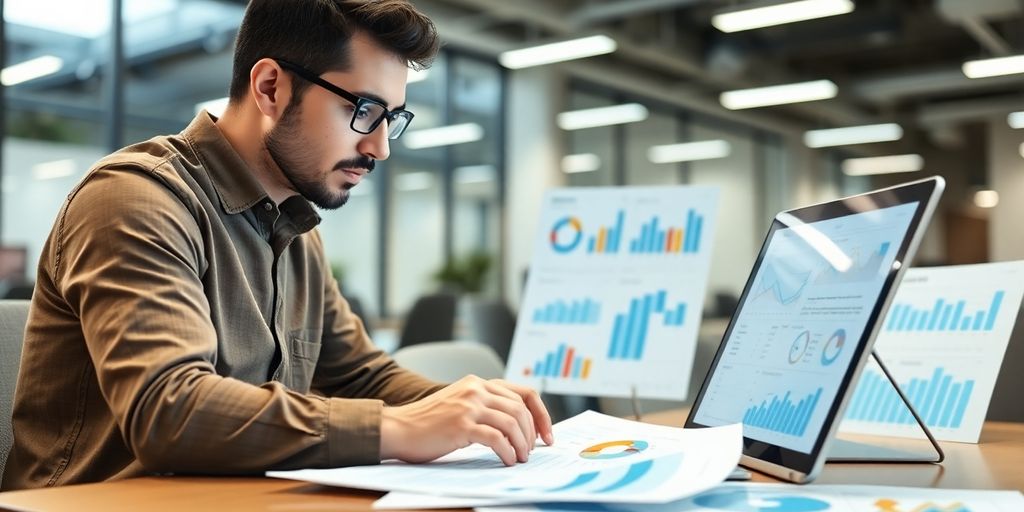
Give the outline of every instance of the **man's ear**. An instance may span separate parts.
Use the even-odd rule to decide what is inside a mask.
[[[292,77],[287,73],[272,59],[265,58],[256,62],[250,72],[250,92],[253,97],[258,108],[263,115],[276,121],[280,118],[290,101],[292,92]]]

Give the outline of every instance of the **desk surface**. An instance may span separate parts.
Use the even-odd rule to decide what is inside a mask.
[[[257,478],[181,477],[147,477],[114,482],[25,491],[0,493],[0,510],[72,510],[79,512],[123,510],[172,511],[192,510],[225,512],[234,511],[314,511],[323,510],[368,511],[379,493],[340,489],[291,481]],[[941,443],[948,457],[943,465],[921,464],[827,464],[817,483],[878,484],[929,487],[988,489],[1024,489],[1024,424],[988,422],[985,426],[980,444]],[[680,426],[684,417],[682,411],[668,411],[645,416],[645,422]],[[754,481],[773,482],[773,478],[755,473]]]

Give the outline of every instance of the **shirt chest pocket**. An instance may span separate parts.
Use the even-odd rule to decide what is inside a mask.
[[[309,392],[310,387],[320,352],[321,346],[319,334],[308,331],[302,331],[289,335],[291,380],[288,387],[303,394]]]

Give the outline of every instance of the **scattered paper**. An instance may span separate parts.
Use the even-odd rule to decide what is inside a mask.
[[[726,483],[699,495],[668,503],[647,505],[575,503],[547,503],[525,506],[476,508],[478,512],[675,512],[708,511],[756,512],[764,511],[813,512],[822,511],[845,512],[1018,512],[1024,509],[1024,496],[1018,491],[995,491],[847,485],[814,485],[800,486],[784,484]]]
[[[613,503],[664,503],[702,492],[724,481],[739,461],[742,448],[742,432],[739,424],[707,429],[685,429],[645,424],[588,411],[555,425],[555,446],[538,446],[531,454],[529,462],[506,468],[491,450],[479,445],[470,446],[427,464],[411,464],[389,461],[380,465],[330,469],[267,472],[267,476],[305,481],[319,484],[382,491],[397,491],[447,497],[470,497],[500,499],[507,503],[583,501]]]

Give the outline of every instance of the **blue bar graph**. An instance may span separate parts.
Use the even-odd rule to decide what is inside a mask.
[[[973,315],[966,311],[966,300],[951,301],[941,298],[937,299],[932,307],[924,308],[918,308],[910,304],[898,303],[890,310],[885,325],[885,331],[904,332],[918,332],[927,331],[932,332],[955,331],[989,331],[993,329],[1005,295],[1005,291],[1001,290],[994,293],[988,308],[975,311]]]
[[[623,313],[616,314],[614,318],[612,333],[608,351],[608,359],[640,360],[643,356],[649,329],[654,315],[658,315],[663,325],[670,327],[680,327],[684,325],[686,312],[686,304],[681,302],[670,308],[667,303],[667,290],[661,290],[631,299],[628,311]]]
[[[596,234],[589,236],[588,241],[588,253],[616,254],[619,250],[625,223],[625,210],[618,210],[616,217],[615,227],[601,227]]]
[[[938,367],[928,379],[913,378],[909,382],[899,383],[901,388],[925,423],[930,427],[944,427],[957,428],[961,425],[974,385],[974,380],[954,381],[953,376],[946,374],[944,368]],[[859,383],[847,411],[846,418],[850,420],[886,424],[912,424],[916,422],[888,380],[882,375],[869,369],[864,374]]]
[[[692,209],[687,211],[685,227],[680,228],[662,224],[661,218],[653,217],[641,226],[639,235],[631,240],[629,250],[632,254],[696,253],[700,251],[704,217]]]
[[[599,302],[588,298],[569,301],[557,300],[534,310],[533,317],[533,322],[541,324],[562,324],[591,325],[599,323],[601,306]]]
[[[821,387],[815,392],[804,397],[795,403],[790,397],[791,393],[787,392],[781,398],[776,395],[771,398],[770,402],[766,400],[759,405],[748,408],[742,420],[744,424],[788,435],[800,436],[804,434],[823,391]]]

